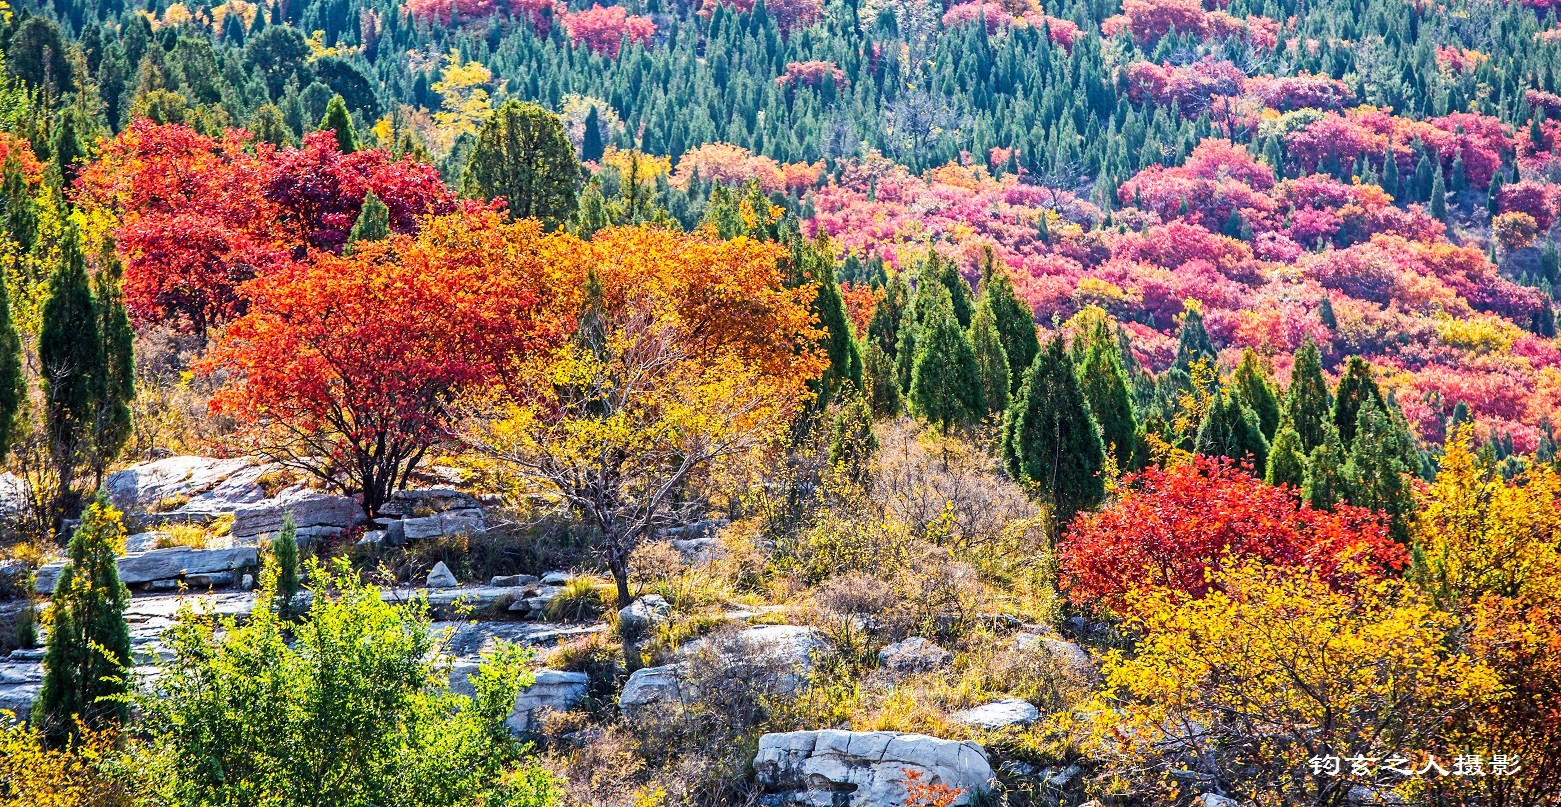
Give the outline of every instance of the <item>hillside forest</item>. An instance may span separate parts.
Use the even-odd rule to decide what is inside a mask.
[[[1561,806],[1561,246],[1561,23],[1548,0],[616,0],[20,0],[0,20],[0,807],[951,807],[1388,807]]]

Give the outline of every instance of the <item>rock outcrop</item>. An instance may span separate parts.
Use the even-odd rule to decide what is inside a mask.
[[[231,585],[237,573],[258,567],[258,549],[253,546],[239,546],[217,549],[194,549],[182,546],[128,554],[117,559],[120,580],[130,587],[157,589],[177,588],[180,581],[190,588],[203,588],[215,585]],[[46,595],[53,592],[66,562],[58,561],[40,567],[35,576],[34,589]]]
[[[949,721],[955,723],[991,731],[1024,726],[1034,722],[1040,717],[1036,707],[1023,700],[1008,698],[955,713],[949,716]]]
[[[947,665],[953,658],[952,653],[923,637],[912,637],[885,647],[877,653],[880,668],[892,673],[908,673],[928,671]]]
[[[514,733],[523,733],[535,730],[546,713],[567,711],[580,704],[586,695],[589,679],[588,674],[548,669],[535,672],[535,682],[520,692],[506,724]]]
[[[758,784],[769,797],[766,803],[812,807],[900,807],[906,803],[907,772],[918,771],[924,784],[940,784],[961,791],[954,803],[968,806],[989,789],[994,775],[983,748],[978,744],[896,732],[858,732],[825,730],[763,734],[753,764]]]

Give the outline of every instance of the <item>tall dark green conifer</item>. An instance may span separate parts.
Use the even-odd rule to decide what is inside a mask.
[[[862,359],[838,283],[835,278],[833,253],[823,235],[816,242],[806,242],[798,236],[794,238],[791,248],[792,277],[788,284],[794,288],[811,283],[816,289],[811,308],[822,333],[820,347],[831,363],[815,384],[817,395],[817,406],[820,410],[829,404],[848,385],[859,392],[863,389]]]
[[[1009,383],[1010,379],[1008,362],[989,302],[984,296],[977,303],[969,331],[970,340],[975,353],[986,414],[1001,413],[1007,409],[1010,394]]]
[[[873,414],[880,418],[897,416],[903,409],[903,394],[894,362],[876,343],[869,342],[864,352],[864,382],[868,387]]]
[[[929,249],[917,279],[917,300],[923,295],[923,287],[930,287],[931,282],[942,285],[948,293],[952,310],[960,328],[968,328],[973,314],[972,296],[969,284],[960,273],[956,263]]]
[[[134,334],[121,290],[122,267],[116,253],[114,242],[110,239],[105,243],[99,262],[100,268],[95,278],[95,300],[99,316],[99,331],[102,341],[102,372],[98,387],[98,408],[94,430],[93,468],[96,482],[101,483],[108,464],[118,457],[132,434],[132,412],[130,406],[136,395],[134,348]]]
[[[57,742],[74,733],[76,718],[92,727],[102,727],[124,719],[128,711],[126,703],[112,699],[126,693],[131,638],[123,615],[129,595],[117,572],[117,556],[126,540],[119,514],[102,498],[88,507],[69,544],[69,559],[57,581],[50,607],[50,629],[43,663],[44,679],[32,712],[32,722]]]
[[[1213,369],[1217,360],[1217,355],[1203,322],[1200,310],[1196,306],[1187,310],[1180,332],[1177,352],[1173,366],[1182,371],[1191,374],[1192,365],[1199,360],[1204,361],[1209,369]]]
[[[19,252],[23,255],[31,252],[37,240],[39,224],[37,207],[17,153],[13,149],[7,156],[4,163],[4,176],[0,191],[5,207],[4,223],[6,235],[17,244]]]
[[[330,99],[318,127],[319,131],[333,131],[339,151],[344,154],[351,154],[359,149],[353,125],[342,95],[335,95]]]
[[[1126,470],[1132,467],[1135,438],[1138,427],[1115,325],[1104,312],[1100,312],[1083,331],[1075,336],[1070,351],[1081,387],[1102,433],[1103,443],[1114,459],[1118,469]]]
[[[930,293],[918,303],[925,306],[916,345],[909,400],[911,410],[917,417],[946,429],[975,423],[986,411],[981,389],[980,371],[975,353],[966,332],[957,322],[947,290],[940,284],[931,284]]]
[[[1312,507],[1322,510],[1332,510],[1337,503],[1343,500],[1346,493],[1346,487],[1343,475],[1343,468],[1346,458],[1338,433],[1330,421],[1324,421],[1319,444],[1308,454],[1306,476],[1302,492],[1303,497]]]
[[[1303,453],[1299,436],[1293,428],[1287,424],[1279,428],[1271,445],[1264,479],[1268,484],[1276,486],[1288,485],[1299,492],[1305,488],[1307,460]]]
[[[510,100],[498,109],[483,126],[462,177],[462,191],[466,196],[484,200],[503,197],[513,218],[536,218],[550,231],[563,226],[574,213],[579,166],[575,151],[557,117],[536,104]]]
[[[1281,415],[1280,404],[1266,369],[1254,351],[1249,348],[1244,351],[1242,360],[1233,375],[1233,383],[1240,392],[1243,401],[1257,417],[1265,439],[1272,440],[1278,429]]]
[[[1286,395],[1284,416],[1300,437],[1303,451],[1309,456],[1314,449],[1323,442],[1325,425],[1331,425],[1331,417],[1328,387],[1322,373],[1320,352],[1315,344],[1308,340],[1295,355],[1290,385]]]
[[[0,278],[0,465],[4,462],[18,432],[19,419],[26,399],[26,377],[22,362],[23,356],[19,332],[11,313],[9,300],[8,283]]]
[[[1198,430],[1194,449],[1200,454],[1213,457],[1225,457],[1240,463],[1250,464],[1252,475],[1263,478],[1270,447],[1263,435],[1257,416],[1243,402],[1238,388],[1233,386],[1218,392],[1210,403],[1209,410]]]
[[[598,162],[604,157],[605,149],[601,134],[601,125],[597,107],[593,103],[584,121],[581,151],[581,160],[585,162]]]
[[[64,517],[74,504],[76,475],[81,466],[91,459],[92,439],[102,397],[105,369],[98,307],[91,290],[76,228],[71,224],[60,242],[60,260],[50,279],[50,295],[44,304],[38,346],[45,419],[50,451],[58,476],[59,498],[55,504],[54,518]]]
[[[1051,537],[1055,539],[1080,511],[1097,506],[1105,496],[1104,479],[1105,451],[1097,425],[1063,344],[1060,334],[1048,342],[1027,372],[1025,380],[1005,417],[1002,444],[1004,467],[1012,478],[1031,489],[1034,494],[1052,507]]]
[[[1408,545],[1416,506],[1415,499],[1409,489],[1408,475],[1419,471],[1405,463],[1405,457],[1414,453],[1414,447],[1403,444],[1407,436],[1396,430],[1392,419],[1379,400],[1366,398],[1360,406],[1355,436],[1340,474],[1344,482],[1345,499],[1348,503],[1380,512],[1385,516],[1390,537],[1404,545]]]
[[[983,266],[983,293],[992,309],[997,329],[1001,336],[1010,371],[1010,393],[1016,392],[1025,372],[1039,351],[1040,345],[1033,312],[1025,301],[1019,298],[1007,270],[995,261],[989,251]]]
[[[391,235],[388,206],[371,190],[366,193],[358,216],[348,237],[348,250],[350,251],[353,244],[384,240]]]
[[[905,275],[897,272],[892,275],[885,287],[884,297],[874,309],[873,315],[868,325],[868,341],[878,345],[881,350],[892,360],[896,357],[900,327],[911,298],[911,291]]]
[[[1356,429],[1356,423],[1360,411],[1368,400],[1381,407],[1383,400],[1381,392],[1373,377],[1371,366],[1359,356],[1351,356],[1347,363],[1345,371],[1335,392],[1332,414],[1332,419],[1346,450],[1351,448]]]

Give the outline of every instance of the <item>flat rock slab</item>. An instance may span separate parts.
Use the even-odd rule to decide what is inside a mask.
[[[824,730],[763,734],[753,763],[757,781],[763,791],[775,797],[770,803],[824,807],[848,804],[852,807],[901,807],[906,804],[907,772],[917,771],[925,784],[941,784],[961,791],[954,804],[969,805],[990,789],[993,773],[985,752],[979,744],[905,733]]]
[[[1025,701],[1011,698],[997,701],[949,715],[949,721],[956,723],[986,730],[997,730],[1028,725],[1039,719],[1039,713],[1036,707]]]
[[[126,585],[135,585],[152,581],[177,579],[190,575],[206,575],[257,567],[259,561],[258,550],[251,545],[217,549],[194,549],[187,547],[176,547],[129,554],[118,559],[117,565],[120,578]],[[61,561],[43,565],[36,574],[34,587],[37,592],[47,594],[53,592],[66,562]]]

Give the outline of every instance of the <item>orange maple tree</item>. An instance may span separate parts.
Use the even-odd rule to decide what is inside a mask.
[[[337,490],[360,497],[365,511],[373,515],[447,431],[445,404],[462,391],[495,379],[507,365],[556,340],[569,326],[545,305],[548,291],[571,254],[561,239],[543,236],[534,222],[506,223],[487,209],[472,209],[428,221],[420,235],[366,244],[347,257],[321,252],[253,279],[242,286],[250,310],[232,323],[202,367],[205,372],[228,371],[233,378],[213,399],[212,408],[260,425],[261,449],[284,464],[309,472]]]

